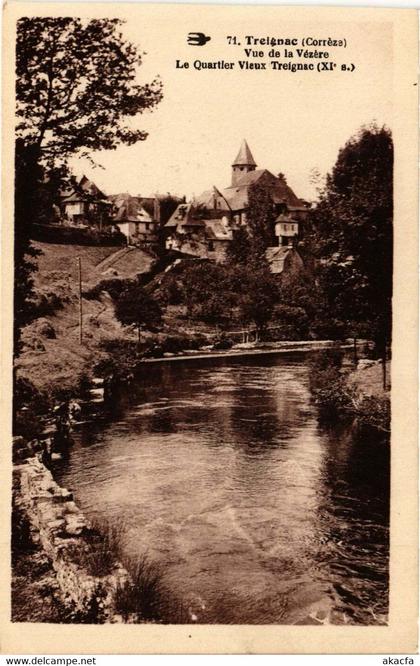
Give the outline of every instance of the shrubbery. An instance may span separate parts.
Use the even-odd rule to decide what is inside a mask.
[[[338,349],[332,349],[318,354],[312,363],[310,375],[310,386],[314,401],[318,408],[321,420],[333,420],[342,419],[354,420],[360,431],[372,430],[390,433],[390,401],[389,396],[367,396],[360,393],[356,388],[347,381],[347,373],[343,372],[341,368],[343,356],[343,352]]]
[[[13,436],[22,436],[25,440],[29,441],[39,436],[42,432],[44,428],[42,419],[45,417],[51,407],[51,401],[48,395],[40,392],[27,378],[18,377],[15,382],[14,391],[13,416]]]
[[[126,285],[126,281],[122,279],[116,278],[108,278],[101,281],[91,288],[83,292],[83,297],[89,300],[99,300],[101,295],[104,291],[108,292],[113,299],[117,299],[122,292]]]
[[[344,417],[349,416],[352,399],[352,390],[347,386],[345,378],[341,371],[343,352],[338,348],[324,351],[317,354],[312,361],[310,373],[310,385],[313,397],[322,419]]]

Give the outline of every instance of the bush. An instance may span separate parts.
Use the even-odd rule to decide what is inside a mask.
[[[279,325],[279,329],[272,332],[268,331],[267,334],[271,335],[271,339],[290,340],[295,340],[306,339],[309,334],[309,318],[305,311],[302,307],[296,307],[282,304],[274,307],[272,326]]]
[[[172,592],[165,581],[164,569],[162,563],[151,560],[145,553],[136,557],[127,558],[121,557],[122,561],[130,576],[130,580],[116,590],[116,609],[126,620],[134,615],[136,621],[140,622],[144,621],[171,624],[187,624],[192,621],[185,603]]]
[[[116,381],[126,381],[128,378],[132,378],[137,368],[137,365],[141,358],[141,349],[136,342],[129,340],[125,340],[118,338],[106,340],[100,343],[100,348],[104,350],[109,356],[105,359],[100,360],[94,367],[94,372],[100,376],[107,377],[105,376],[113,375]]]
[[[332,418],[343,417],[351,411],[351,406],[355,396],[355,392],[346,383],[345,377],[340,371],[344,354],[342,350],[338,348],[333,348],[317,353],[312,361],[310,371],[310,386],[315,402],[319,409],[321,418]]]
[[[233,344],[233,343],[232,339],[222,334],[215,342],[212,347],[217,350],[226,350],[232,348]]]
[[[100,577],[106,576],[111,573],[114,567],[122,549],[125,530],[124,526],[120,524],[101,523],[97,521],[93,521],[90,529],[85,532],[83,542],[77,542],[70,544],[66,552],[70,555],[72,561],[78,566],[84,568],[91,576]]]
[[[188,616],[183,606],[172,594],[164,582],[164,573],[161,564],[153,561],[145,554],[135,557],[125,556],[125,541],[126,527],[122,523],[114,524],[94,520],[88,539],[89,549],[85,551],[80,549],[72,555],[79,565],[83,565],[91,574],[98,577],[108,575],[119,560],[130,574],[130,579],[116,590],[115,603],[115,610],[122,615],[125,620],[131,619],[134,614],[136,621],[163,622],[188,622]]]
[[[311,364],[310,379],[310,386],[314,400],[319,409],[319,414],[322,420],[333,419],[355,419],[360,432],[364,433],[369,430],[390,433],[390,401],[388,396],[364,396],[353,386],[347,382],[347,376],[340,371],[344,354],[341,349],[334,348],[319,353]]]
[[[315,319],[312,321],[310,329],[312,334],[316,339],[325,340],[341,340],[347,338],[349,333],[347,324],[341,320],[328,318],[327,320],[320,318],[322,319]]]
[[[386,433],[390,433],[391,417],[391,410],[390,401],[387,396],[366,396],[359,402],[357,414],[357,419],[359,427],[364,431],[369,430],[381,431]]]
[[[15,381],[14,385],[13,400],[13,436],[22,436],[27,442],[39,436],[44,429],[43,418],[48,412],[52,405],[52,400],[45,394],[38,391],[32,383],[27,378],[18,377]]]
[[[52,315],[58,310],[62,309],[65,303],[69,302],[70,298],[68,295],[64,296],[60,295],[53,291],[48,291],[46,292],[40,292],[35,294],[33,299],[30,304],[32,320],[35,319]]]
[[[156,621],[162,621],[167,614],[167,606],[168,592],[163,583],[163,575],[161,567],[156,563],[151,561],[147,556],[143,555],[136,559],[132,559],[125,563],[130,575],[130,580],[123,586],[117,589],[116,600],[116,610],[126,619],[131,615],[135,615],[137,620]]]
[[[13,559],[24,553],[32,553],[35,548],[32,538],[30,524],[28,519],[22,510],[16,504],[13,500],[11,522],[12,555]]]
[[[32,238],[43,242],[59,244],[98,245],[112,246],[115,245],[126,245],[126,237],[116,228],[105,229],[101,231],[96,227],[86,227],[86,228],[67,225],[32,224]]]
[[[168,336],[159,344],[164,353],[176,353],[187,350],[196,350],[208,343],[208,339],[202,335],[190,336],[181,335],[177,336]]]
[[[116,278],[110,278],[102,280],[97,284],[91,288],[83,292],[83,297],[89,300],[99,300],[101,295],[104,291],[108,292],[111,297],[115,300],[118,298],[124,289],[128,281],[122,279]]]
[[[44,430],[44,426],[39,416],[32,407],[25,407],[16,411],[14,415],[13,434],[15,436],[22,436],[27,442],[40,436]]]

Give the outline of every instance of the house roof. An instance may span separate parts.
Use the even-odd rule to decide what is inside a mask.
[[[95,201],[101,201],[101,203],[108,203],[107,196],[90,180],[85,176],[83,176],[78,183],[75,178],[71,178],[69,184],[64,187],[61,191],[61,199],[63,203],[72,202]]]
[[[231,209],[227,200],[221,192],[214,186],[211,190],[207,190],[202,193],[198,196],[194,198],[194,204],[199,206],[203,206],[207,210],[214,210],[227,211]]]
[[[233,236],[232,235],[232,230],[227,226],[220,220],[216,219],[205,219],[206,231],[206,235],[208,239],[212,240],[231,241]]]
[[[114,195],[109,198],[113,201],[116,211],[113,218],[115,222],[152,222],[152,217],[142,203],[142,198],[138,197],[133,197],[127,194],[123,194],[121,195]]]
[[[258,182],[267,186],[270,189],[274,204],[286,204],[288,208],[293,205],[296,210],[302,207],[303,203],[294,193],[283,178],[278,178],[266,169],[261,169],[242,174],[238,179],[236,184],[223,190],[223,194],[232,210],[240,210],[248,207],[249,188]]]
[[[201,205],[197,205],[194,201],[194,203],[183,203],[179,204],[174,212],[165,225],[165,227],[190,226],[198,227],[203,227],[205,224],[203,217],[204,217],[204,209]]]
[[[284,246],[280,246],[278,247],[269,247],[266,251],[266,257],[270,267],[271,272],[275,274],[279,274],[283,272],[286,267],[286,262],[288,257],[292,258],[302,266],[304,265],[301,257],[294,247]]]
[[[86,201],[86,196],[75,191],[73,191],[69,194],[64,194],[61,199],[63,203],[79,202],[83,202]]]
[[[248,166],[257,166],[247,143],[245,139],[243,140],[238,153],[232,165],[233,166],[245,165]]]
[[[282,213],[276,218],[275,222],[292,223],[299,223],[299,221],[291,217],[291,216],[287,214]]]
[[[90,195],[95,198],[103,199],[107,198],[105,194],[97,187],[95,183],[83,175],[81,179],[78,184],[79,188]]]
[[[295,251],[291,248],[286,246],[280,246],[278,247],[271,247],[267,248],[266,253],[266,257],[269,264],[272,273],[283,273],[286,258],[289,253]]]

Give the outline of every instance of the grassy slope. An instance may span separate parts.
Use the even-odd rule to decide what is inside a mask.
[[[102,261],[122,248],[49,244],[37,242],[33,244],[43,252],[38,261],[38,271],[35,277],[35,286],[37,291],[44,294],[55,293],[66,301],[64,307],[25,328],[23,335],[26,347],[18,362],[18,372],[29,379],[40,389],[53,390],[58,387],[71,389],[80,374],[90,372],[93,364],[101,355],[98,349],[99,343],[105,339],[119,337],[136,339],[134,334],[120,325],[115,318],[111,300],[107,295],[102,296],[101,302],[83,299],[83,345],[79,344],[78,276],[77,259],[80,255],[82,266],[82,288],[90,287],[105,278],[117,275],[126,278],[145,271],[150,267],[151,257],[140,250],[133,249],[103,273],[97,267]],[[49,338],[44,334],[47,325],[52,325],[56,338]]]

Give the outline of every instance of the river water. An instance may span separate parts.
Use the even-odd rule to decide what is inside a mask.
[[[163,565],[167,586],[187,604],[192,620],[205,623],[264,623],[307,624],[332,623],[381,624],[386,622],[388,595],[389,450],[383,442],[356,439],[349,427],[322,428],[310,399],[308,355],[298,354],[248,358],[181,362],[145,366],[145,375],[115,407],[115,415],[107,424],[91,424],[75,436],[69,459],[56,466],[55,475],[60,483],[72,490],[85,515],[124,525],[128,553],[144,554]]]

